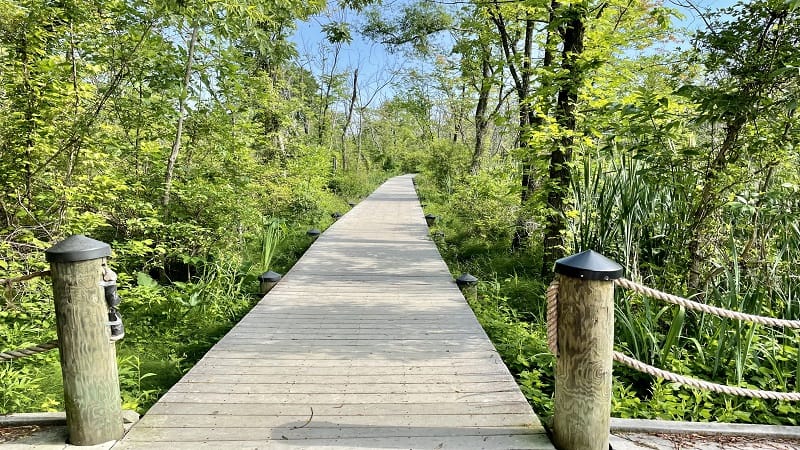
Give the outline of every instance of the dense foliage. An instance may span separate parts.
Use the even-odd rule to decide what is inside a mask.
[[[788,319],[800,319],[799,282],[794,270],[800,257],[800,185],[797,113],[800,73],[800,11],[796,0],[753,0],[716,11],[684,10],[702,16],[702,28],[689,34],[672,24],[682,14],[657,2],[627,0],[410,2],[399,8],[368,2],[340,2],[323,13],[321,57],[304,66],[287,40],[294,22],[324,11],[323,2],[81,1],[0,0],[0,268],[0,274],[16,275],[45,268],[41,250],[69,234],[84,233],[113,244],[112,266],[120,272],[129,336],[119,345],[126,403],[144,408],[251,305],[255,274],[272,267],[284,271],[305,247],[304,228],[325,225],[330,213],[365,193],[388,173],[420,172],[419,188],[429,211],[442,217],[432,234],[454,272],[468,271],[482,278],[479,299],[472,305],[536,409],[547,417],[551,407],[553,360],[544,346],[544,292],[555,258],[591,247],[624,265],[627,277],[666,291],[736,310]],[[780,391],[800,391],[799,332],[755,326],[684,311],[640,296],[617,293],[616,349],[656,366],[723,383]],[[614,410],[618,416],[798,424],[798,406],[698,392],[615,367]],[[0,412],[59,407],[57,365],[52,355],[0,366]],[[47,281],[33,281],[8,291],[0,317],[3,350],[52,338]],[[370,78],[368,67],[343,66],[342,55],[357,31],[416,64],[383,79]],[[364,11],[360,30],[336,18]]]
[[[309,243],[304,230],[328,226],[331,212],[348,210],[347,202],[364,197],[385,175],[383,159],[369,142],[357,147],[376,171],[363,164],[334,171],[333,157],[342,152],[330,143],[352,146],[353,134],[347,130],[317,134],[318,123],[339,121],[340,111],[317,116],[320,85],[313,75],[292,61],[293,49],[287,41],[293,22],[321,10],[323,4],[313,2],[95,2],[0,1],[0,219],[0,277],[5,278],[48,268],[42,251],[67,236],[79,233],[110,243],[114,251],[110,264],[119,274],[127,336],[118,346],[125,406],[144,410],[254,304],[258,274],[269,269],[285,272]],[[56,337],[49,280],[40,279],[8,287],[0,312],[0,349],[9,350],[43,342]],[[57,352],[0,365],[0,413],[62,408]]]
[[[787,319],[799,319],[797,266],[799,237],[798,119],[800,10],[784,1],[755,1],[704,14],[708,27],[694,34],[691,50],[637,53],[631,46],[647,47],[659,36],[652,26],[649,35],[617,35],[616,31],[644,19],[661,21],[667,13],[642,3],[638,18],[611,3],[585,4],[582,48],[561,55],[582,69],[581,78],[568,78],[561,68],[531,59],[534,85],[526,98],[537,110],[536,119],[521,127],[515,143],[495,133],[489,154],[472,152],[458,145],[447,146],[448,158],[432,154],[418,184],[430,211],[442,217],[433,233],[454,273],[471,272],[484,280],[474,309],[535,407],[544,417],[552,413],[553,361],[544,344],[544,289],[552,277],[552,256],[593,249],[623,264],[627,276],[665,291],[734,310]],[[644,362],[686,375],[737,386],[789,392],[800,390],[800,355],[797,330],[764,327],[695,313],[618,289],[615,348]],[[800,411],[793,403],[746,399],[696,391],[615,366],[614,414],[623,417],[732,421],[797,425]],[[499,70],[468,73],[465,84],[490,75],[498,80],[489,90],[492,101],[502,101],[504,77],[514,77],[509,61]],[[570,83],[570,121],[558,116],[559,86]],[[568,28],[576,13],[557,19],[560,10],[550,10],[551,19]],[[545,44],[541,49],[547,56],[548,28],[534,29]],[[563,52],[569,29],[559,28],[561,43],[552,45]],[[528,107],[520,101],[507,117],[513,120]],[[507,45],[500,34],[485,49]],[[561,158],[554,167],[552,145],[560,146]],[[602,19],[610,19],[620,26],[612,31]],[[518,245],[520,227],[524,227],[525,245]],[[490,130],[507,126],[496,118]],[[549,169],[543,164],[545,152],[550,152]],[[497,12],[509,7],[491,3]],[[476,137],[482,124],[475,118]],[[481,102],[479,88],[472,99]]]

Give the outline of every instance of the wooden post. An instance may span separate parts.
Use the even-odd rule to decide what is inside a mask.
[[[622,275],[622,266],[595,252],[589,251],[557,260],[555,270],[560,276],[560,285],[558,299],[558,354],[556,370],[553,429],[554,445],[561,450],[608,450],[609,446],[614,324],[614,280]]]
[[[123,432],[120,393],[114,343],[110,341],[110,328],[108,324],[108,308],[102,286],[103,258],[110,256],[110,247],[105,243],[76,234],[46,250],[46,258],[51,264],[51,268],[64,391],[67,425],[70,443],[77,446],[94,445],[122,438]]]

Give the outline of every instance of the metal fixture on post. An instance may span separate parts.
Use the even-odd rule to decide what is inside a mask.
[[[614,321],[614,280],[622,276],[623,269],[620,265],[598,253],[590,250],[560,259],[555,263],[555,271],[559,276],[559,291],[557,299],[557,337],[558,347],[554,404],[553,436],[556,447],[565,450],[608,450],[609,442],[612,379]]]
[[[117,307],[121,301],[117,291],[117,274],[104,264],[103,269],[102,281],[100,284],[104,289],[105,300],[108,306],[108,315],[112,341],[117,341],[123,338],[125,334],[121,315]]]
[[[273,271],[269,271],[262,274],[258,277],[260,284],[260,293],[263,295],[267,294],[282,278],[282,275]]]
[[[311,237],[312,239],[316,239],[321,233],[319,229],[314,228],[307,230],[307,236]]]
[[[466,299],[475,301],[477,298],[477,286],[478,278],[468,273],[463,273],[456,279],[456,283],[459,288]]]
[[[112,254],[108,244],[80,235],[74,235],[62,241],[45,251],[47,261],[51,264],[51,270],[64,390],[64,396],[69,442],[74,445],[94,445],[118,439],[123,436],[123,426],[115,347],[109,322],[109,306],[106,288],[103,284],[103,260]],[[114,285],[111,303],[118,303]]]
[[[342,217],[342,214],[339,212],[335,212],[331,214],[331,217],[335,220],[337,220]]]

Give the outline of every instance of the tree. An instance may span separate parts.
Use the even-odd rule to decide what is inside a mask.
[[[691,263],[688,286],[695,292],[702,289],[701,270],[710,218],[726,201],[730,192],[735,191],[754,176],[769,183],[775,167],[786,155],[786,151],[796,142],[797,136],[793,126],[798,94],[797,70],[800,60],[800,13],[787,2],[779,0],[759,0],[720,10],[709,16],[709,30],[698,32],[695,41],[698,61],[704,66],[707,76],[706,83],[684,86],[679,92],[698,104],[698,124],[709,129],[712,139],[707,142],[709,150],[700,152],[698,186],[699,192],[692,195],[694,204],[688,229],[692,231],[687,243],[688,258]],[[742,170],[747,165],[755,165],[754,172],[745,176]]]

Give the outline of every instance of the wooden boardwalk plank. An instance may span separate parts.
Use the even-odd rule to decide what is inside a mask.
[[[362,448],[553,449],[544,430],[455,285],[429,234],[409,175],[391,179],[322,234],[284,279],[149,411],[114,448],[119,449],[276,448]]]

